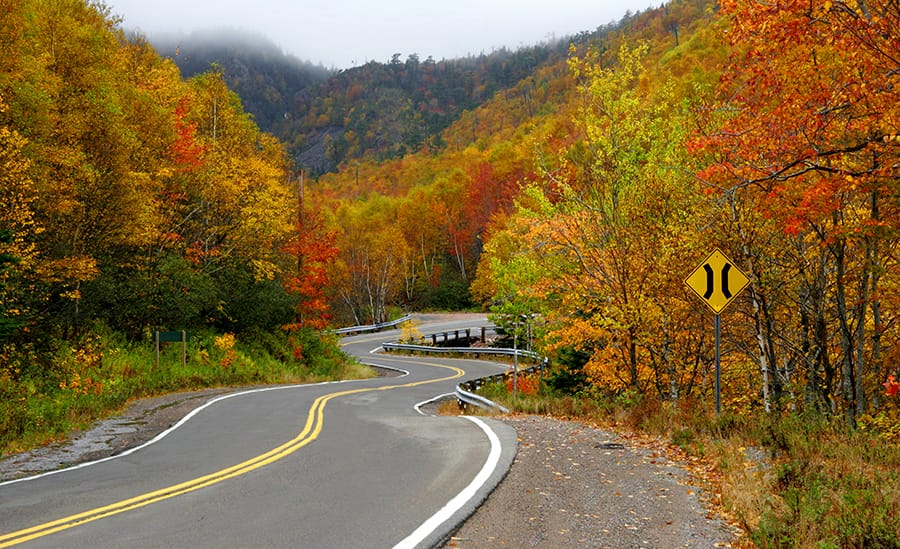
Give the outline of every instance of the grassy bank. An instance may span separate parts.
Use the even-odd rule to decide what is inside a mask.
[[[182,365],[182,343],[164,344],[157,367],[154,344],[149,341],[140,343],[129,342],[119,334],[101,326],[76,342],[56,342],[43,349],[6,346],[0,351],[0,454],[20,451],[63,438],[74,429],[87,427],[96,420],[120,411],[129,400],[170,392],[220,386],[314,382],[324,380],[371,377],[371,370],[352,361],[339,350],[335,338],[314,332],[260,333],[235,338],[232,334],[199,333],[191,335],[187,344],[186,361]]]
[[[751,411],[736,413],[730,410],[717,417],[707,404],[690,400],[675,404],[638,396],[603,397],[584,393],[573,396],[555,391],[542,382],[519,383],[520,392],[514,406],[517,411],[581,419],[615,430],[631,432],[654,438],[682,455],[702,472],[712,497],[747,534],[746,545],[767,548],[797,547],[806,548],[900,548],[900,448],[889,430],[873,429],[870,422],[865,429],[851,429],[842,418]],[[483,395],[512,409],[513,401],[507,384],[492,384],[482,388]]]

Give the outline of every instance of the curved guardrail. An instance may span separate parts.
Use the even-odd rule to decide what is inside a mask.
[[[456,387],[455,392],[459,405],[472,405],[486,409],[494,410],[498,410],[502,413],[510,413],[509,409],[475,393],[470,392],[464,389],[461,384]]]
[[[363,325],[340,328],[333,330],[333,333],[338,334],[349,334],[367,332],[376,332],[386,328],[392,328],[411,319],[411,315],[407,315],[398,319],[388,322],[369,325]]]
[[[509,413],[508,409],[490,400],[475,393],[481,386],[487,383],[495,383],[504,381],[512,377],[513,372],[508,371],[503,373],[467,381],[457,385],[456,390],[457,399],[461,406],[465,404],[477,406],[485,409],[498,410],[504,413]],[[519,374],[526,373],[531,373],[542,371],[547,367],[548,359],[543,356],[538,364],[519,369]]]
[[[519,370],[519,374],[537,371],[542,371],[548,365],[548,359],[535,352],[506,348],[472,347],[444,347],[386,342],[381,345],[385,351],[400,351],[424,353],[453,354],[472,354],[477,358],[481,355],[498,355],[517,356],[538,361],[537,365],[524,368]],[[509,413],[508,409],[474,392],[485,383],[491,383],[501,381],[513,375],[512,371],[467,381],[457,385],[455,392],[459,406],[472,405],[491,410],[498,410],[504,413]]]

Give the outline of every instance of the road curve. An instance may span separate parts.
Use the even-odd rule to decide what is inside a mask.
[[[459,381],[501,371],[496,362],[385,356],[370,352],[395,332],[348,337],[343,341],[345,350],[369,363],[405,371],[404,375],[352,382],[276,387],[233,394],[213,400],[165,436],[131,454],[54,474],[0,484],[0,546],[45,547],[430,547],[438,544],[469,514],[506,473],[515,453],[515,430],[501,423],[485,419],[424,416],[414,406],[438,395],[450,393]],[[433,325],[440,330],[477,326],[483,317]]]

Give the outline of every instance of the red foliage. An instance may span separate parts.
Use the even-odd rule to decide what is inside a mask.
[[[173,114],[176,137],[171,149],[171,157],[179,172],[189,172],[201,166],[203,162],[202,157],[207,148],[197,140],[197,123],[186,120],[190,105],[187,97],[183,97],[179,102]]]
[[[524,375],[520,374],[516,380],[516,389],[518,393],[525,395],[534,395],[538,394],[540,383],[540,378],[532,374],[533,375]],[[513,377],[511,377],[506,381],[507,389],[510,393],[513,392]]]
[[[285,252],[297,257],[297,274],[288,278],[284,283],[287,290],[300,296],[301,300],[297,308],[298,316],[296,326],[288,327],[321,329],[325,328],[331,318],[328,308],[328,304],[324,289],[330,284],[326,265],[338,256],[339,250],[334,244],[336,239],[335,233],[324,231],[322,221],[315,215],[307,211],[302,222],[298,224],[298,237],[284,248]]]
[[[900,382],[896,381],[893,375],[889,375],[886,382],[883,385],[886,391],[886,395],[892,397],[897,395],[900,391]]]

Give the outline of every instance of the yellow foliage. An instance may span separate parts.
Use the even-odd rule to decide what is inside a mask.
[[[900,411],[895,404],[892,408],[880,411],[874,414],[865,414],[858,419],[858,427],[862,430],[876,433],[879,437],[889,442],[900,443]]]
[[[424,336],[418,328],[417,324],[412,320],[408,320],[400,324],[401,334],[399,341],[400,343],[415,344],[422,342]]]
[[[214,337],[214,344],[217,349],[224,351],[229,351],[233,349],[236,343],[236,339],[234,333],[226,333],[219,336]]]
[[[269,261],[254,259],[250,262],[255,281],[271,280],[275,280],[276,276],[281,270],[277,265]]]

